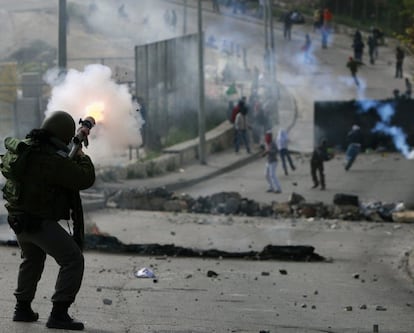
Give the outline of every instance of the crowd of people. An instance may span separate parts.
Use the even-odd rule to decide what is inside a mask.
[[[71,155],[70,145],[75,136],[88,137],[90,128],[83,126],[76,130],[76,124],[71,115],[64,111],[56,111],[42,122],[41,127],[32,129],[23,140],[8,137],[5,141],[6,153],[2,156],[1,171],[7,180],[3,192],[8,214],[7,221],[14,232],[21,251],[21,259],[14,292],[16,300],[12,319],[16,322],[32,323],[39,320],[39,314],[31,308],[44,270],[47,255],[53,257],[60,268],[53,290],[51,310],[46,323],[47,328],[66,330],[84,330],[84,324],[70,316],[69,309],[75,301],[82,284],[85,263],[83,252],[84,232],[83,210],[79,192],[92,187],[95,182],[95,167],[90,157],[83,152],[81,144]],[[272,105],[259,93],[258,72],[256,67],[250,97],[240,96],[235,105],[230,100],[227,117],[234,127],[234,151],[238,155],[243,145],[248,155],[252,153],[252,144],[262,147],[262,157],[266,159],[264,177],[268,185],[267,192],[277,194],[282,193],[282,186],[277,176],[277,168],[279,160],[285,176],[297,169],[289,148],[289,130],[283,127],[275,128],[272,123]],[[323,164],[335,157],[326,139],[322,138],[310,156],[310,175],[314,188],[327,189]],[[346,137],[347,144],[344,163],[344,170],[349,172],[364,146],[362,130],[358,124],[353,124]],[[364,43],[362,33],[356,30],[352,46],[354,53],[346,63],[356,84],[360,86],[357,76],[358,69],[363,63]],[[327,39],[331,30],[332,13],[327,9],[315,11],[314,29],[321,31],[322,48],[328,48]],[[373,27],[367,41],[371,66],[378,58],[378,47],[383,37],[380,30]],[[397,46],[395,52],[395,79],[402,79],[405,54],[402,46]],[[141,121],[145,124],[147,112],[142,97],[132,96],[133,107]],[[291,40],[291,12],[283,20],[285,40]],[[227,1],[235,14],[239,12],[244,13],[246,1]],[[310,35],[306,34],[303,49],[306,61],[311,61],[310,53],[311,45]],[[175,27],[177,14],[173,11],[165,11],[164,22]],[[73,234],[69,234],[58,222],[69,219],[73,220]],[[405,97],[411,99],[412,85],[406,76],[405,81],[406,90]],[[119,8],[119,15],[127,19],[123,3]],[[219,1],[213,2],[213,11],[220,13]],[[142,126],[141,135],[144,140],[146,127]],[[92,6],[89,10],[97,10]]]
[[[277,136],[273,135],[273,128],[270,113],[271,112],[261,100],[257,92],[253,92],[248,100],[246,96],[242,96],[238,101],[236,105],[229,103],[228,118],[233,125],[234,131],[234,150],[237,155],[243,145],[247,153],[251,155],[252,147],[252,143],[257,146],[261,147],[263,151],[262,155],[267,157],[265,171],[265,177],[269,185],[268,192],[277,193],[281,193],[282,191],[276,172],[278,162],[280,159],[285,176],[289,176],[289,167],[292,171],[296,170],[289,148],[289,139],[288,130],[281,128],[278,131]],[[250,137],[253,142],[250,142]]]
[[[268,192],[280,193],[282,189],[276,175],[277,162],[280,161],[286,176],[289,174],[288,165],[292,171],[296,169],[287,148],[288,132],[281,127],[275,136],[270,121],[271,110],[268,109],[256,92],[247,100],[244,96],[235,107],[230,108],[234,115],[239,108],[243,110],[238,117],[234,117],[234,142],[235,152],[239,152],[243,145],[249,154],[252,149],[251,144],[260,144],[264,149],[264,156],[267,156],[265,176],[269,186]],[[346,63],[346,67],[350,72],[353,81],[357,87],[362,87],[358,74],[363,67],[369,65],[374,66],[379,58],[379,47],[385,43],[383,31],[377,27],[371,27],[366,37],[360,29],[356,29],[350,46],[353,53],[349,57]],[[333,156],[328,147],[329,142],[322,140],[314,149],[310,161],[310,173],[314,188],[326,189],[326,185],[324,173],[324,162],[329,161]],[[334,26],[333,14],[329,8],[319,8],[314,11],[313,33],[320,33],[321,49],[327,49],[330,45],[330,36],[333,32]],[[361,130],[358,125],[354,124],[347,137],[348,146],[345,153],[344,168],[347,172],[351,168],[363,146],[361,139]],[[406,90],[404,94],[398,93],[397,97],[411,98],[412,89],[411,80],[403,75],[403,67],[405,54],[402,46],[397,46],[395,50],[395,78],[404,79]],[[280,20],[282,27],[282,36],[288,42],[292,40],[292,28],[296,22],[292,19],[294,11],[290,10],[283,15]],[[303,54],[303,63],[308,64],[314,63],[313,52],[313,45],[310,31],[305,36],[303,44],[300,50]],[[232,4],[237,7],[241,2],[236,1],[228,1],[227,4]],[[258,13],[263,14],[263,9],[259,2]],[[364,60],[364,54],[367,50],[367,64]],[[234,13],[244,13],[240,10],[234,9]]]

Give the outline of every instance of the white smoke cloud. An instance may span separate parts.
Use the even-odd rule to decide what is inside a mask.
[[[139,130],[142,124],[142,120],[134,109],[131,96],[126,85],[120,85],[113,81],[110,68],[99,64],[87,65],[82,72],[70,68],[63,79],[59,78],[57,70],[48,71],[44,79],[53,87],[45,115],[47,117],[56,110],[63,110],[71,114],[76,122],[88,116],[87,107],[95,103],[103,103],[104,107],[102,114],[103,118],[101,122],[96,116],[97,125],[92,129],[89,139],[89,148],[83,150],[93,159],[95,163],[104,165],[111,164],[116,164],[117,157],[125,153],[129,146],[138,147],[142,142]]]
[[[414,159],[414,152],[408,144],[407,141],[407,136],[401,127],[391,125],[391,121],[396,111],[394,103],[390,102],[382,102],[371,100],[362,100],[358,102],[360,108],[359,112],[366,112],[373,108],[375,109],[378,115],[382,119],[375,126],[372,130],[374,132],[379,132],[387,135],[391,137],[396,149],[400,152],[408,159]]]

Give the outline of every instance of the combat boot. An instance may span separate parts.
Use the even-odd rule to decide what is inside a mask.
[[[16,304],[14,313],[13,317],[13,321],[20,322],[32,322],[37,321],[39,317],[38,313],[34,312],[31,307],[31,302],[25,301],[18,301]]]
[[[57,329],[73,330],[77,330],[79,331],[84,329],[84,323],[77,321],[69,316],[68,311],[69,306],[70,308],[70,302],[54,302],[52,310],[48,320],[45,327]]]

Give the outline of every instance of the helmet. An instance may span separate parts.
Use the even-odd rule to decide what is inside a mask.
[[[66,144],[69,144],[71,140],[75,134],[75,123],[71,115],[64,111],[55,111],[47,118],[43,122],[40,129],[44,129],[48,131],[53,135],[62,141]]]

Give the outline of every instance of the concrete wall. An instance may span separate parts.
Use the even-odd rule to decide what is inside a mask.
[[[217,127],[210,131],[206,133],[206,153],[212,153],[220,151],[228,148],[232,144],[233,136],[233,127],[227,120]],[[174,145],[163,150],[163,153],[168,154],[178,154],[180,163],[183,164],[187,163],[193,160],[198,159],[198,148],[199,142],[198,138]]]
[[[185,165],[198,159],[198,138],[169,147],[164,150],[162,155],[154,159],[147,161],[132,161],[123,166],[114,168],[115,167],[102,168],[97,171],[97,176],[104,179],[124,179],[145,178],[177,170]],[[221,151],[233,146],[233,125],[226,121],[207,133],[206,134],[206,153],[212,153]]]
[[[314,107],[314,144],[317,145],[321,138],[325,138],[330,146],[336,146],[344,150],[346,146],[346,135],[354,123],[360,126],[364,136],[364,143],[365,148],[375,149],[381,146],[393,151],[395,148],[391,136],[372,131],[378,122],[384,122],[379,113],[380,110],[387,106],[387,110],[393,112],[389,122],[385,122],[388,127],[400,127],[406,135],[406,141],[409,146],[414,146],[414,100],[401,98],[400,100],[392,99],[373,101],[345,101],[323,102],[315,102]],[[366,106],[375,104],[375,106],[369,107]]]

